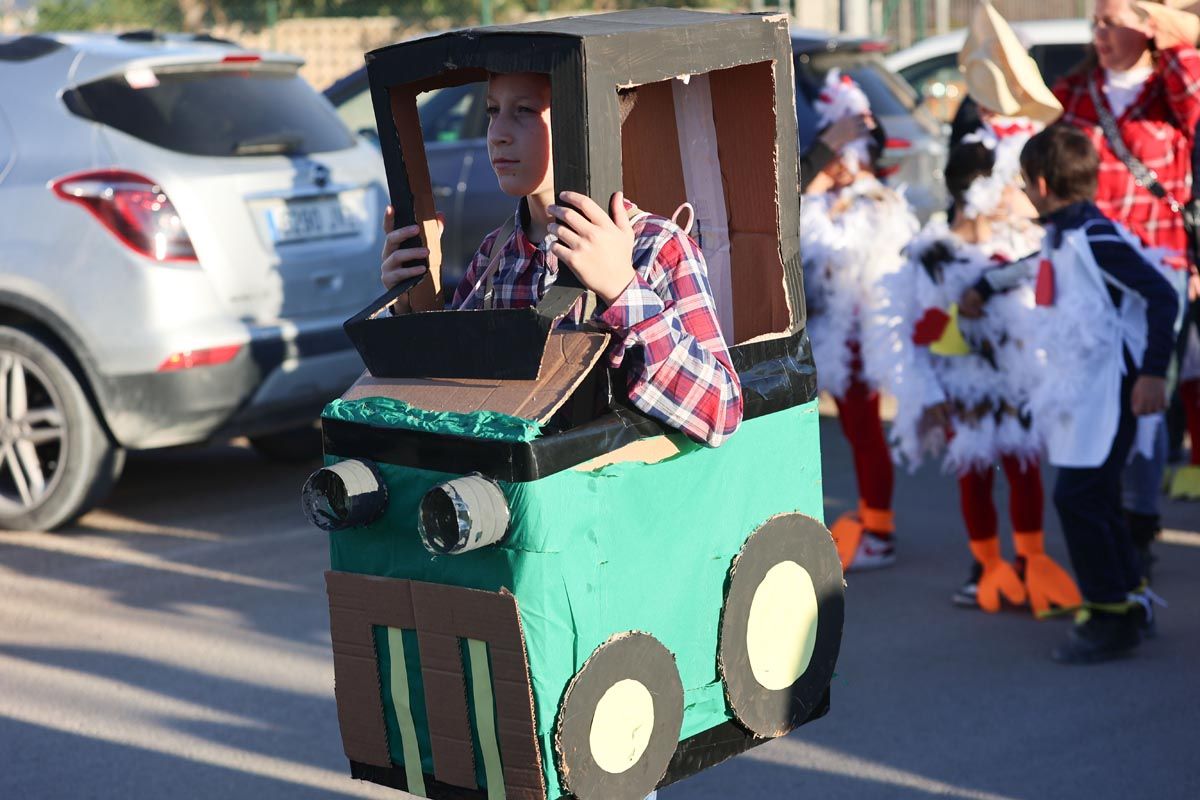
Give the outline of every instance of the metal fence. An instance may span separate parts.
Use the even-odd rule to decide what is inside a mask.
[[[585,11],[599,11],[659,5],[736,10],[790,10],[800,25],[825,28],[860,27],[857,32],[888,36],[899,48],[939,31],[964,26],[976,0],[0,0],[0,33],[21,33],[48,30],[141,30],[204,32],[253,48],[289,52],[307,59],[301,74],[320,89],[361,65],[363,52],[424,31]],[[1083,16],[1090,8],[1090,0],[993,0],[1010,21]]]
[[[931,35],[967,25],[977,0],[872,0],[874,32],[887,36],[902,48]],[[1084,17],[1090,12],[1091,0],[994,0],[994,5],[1010,21],[1021,21]]]
[[[300,74],[320,89],[362,65],[364,52],[418,33],[468,25],[520,20],[555,14],[648,6],[679,6],[737,9],[740,0],[0,0],[0,33],[10,34],[43,31],[141,30],[203,32],[255,49],[283,51],[301,56],[307,61]]]

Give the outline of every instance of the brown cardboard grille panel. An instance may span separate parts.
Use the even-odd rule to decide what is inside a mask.
[[[535,800],[546,796],[537,739],[525,645],[515,598],[507,592],[495,593],[412,581],[326,571],[335,672],[335,692],[345,753],[352,761],[389,768],[391,764],[373,629],[377,625],[417,631],[435,778],[443,783],[470,789],[477,788],[472,740],[459,638],[476,639],[488,643],[492,671],[498,735],[507,796],[516,800]]]

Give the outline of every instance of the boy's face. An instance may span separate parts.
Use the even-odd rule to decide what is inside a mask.
[[[548,76],[538,73],[495,74],[489,79],[486,102],[489,121],[487,140],[490,159],[502,190],[510,196],[524,196],[553,190],[553,175],[551,159],[550,85]]]

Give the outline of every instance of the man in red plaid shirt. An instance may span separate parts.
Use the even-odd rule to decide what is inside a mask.
[[[457,309],[482,308],[485,300],[497,309],[533,306],[556,280],[561,264],[566,264],[603,305],[592,321],[614,332],[617,341],[607,356],[611,367],[626,363],[630,377],[629,396],[636,408],[699,441],[716,447],[737,429],[742,417],[741,388],[720,329],[702,255],[695,243],[669,220],[642,212],[617,193],[612,200],[611,215],[586,196],[571,191],[554,198],[550,133],[550,85],[546,75],[523,73],[491,76],[488,89],[489,155],[503,191],[521,198],[511,234],[499,241],[507,225],[485,238],[457,290],[450,306]],[[400,243],[418,233],[416,225],[388,233],[381,270],[384,285],[390,287],[426,269],[405,265],[429,256],[426,248],[400,249]],[[488,273],[498,246],[502,248],[489,279]]]
[[[1148,246],[1168,248],[1178,256],[1177,267],[1182,269],[1188,246],[1182,216],[1166,198],[1159,199],[1140,183],[1107,143],[1088,84],[1090,78],[1116,121],[1116,126],[1130,153],[1152,170],[1167,193],[1181,205],[1191,198],[1191,157],[1196,126],[1200,119],[1200,56],[1190,43],[1183,43],[1130,0],[1097,0],[1093,22],[1097,66],[1062,79],[1052,90],[1064,106],[1063,120],[1088,132],[1101,157],[1096,204],[1106,216],[1125,225]]]

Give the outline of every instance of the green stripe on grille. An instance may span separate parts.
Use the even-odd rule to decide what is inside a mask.
[[[472,682],[473,700],[479,745],[483,756],[489,800],[505,800],[506,794],[497,734],[492,686],[486,642],[467,639]]]
[[[403,639],[403,632],[399,629],[389,627],[387,631],[389,652],[391,661],[391,693],[396,720],[401,734],[401,738],[408,793],[426,798],[426,792],[413,714],[411,709],[407,667]]]

